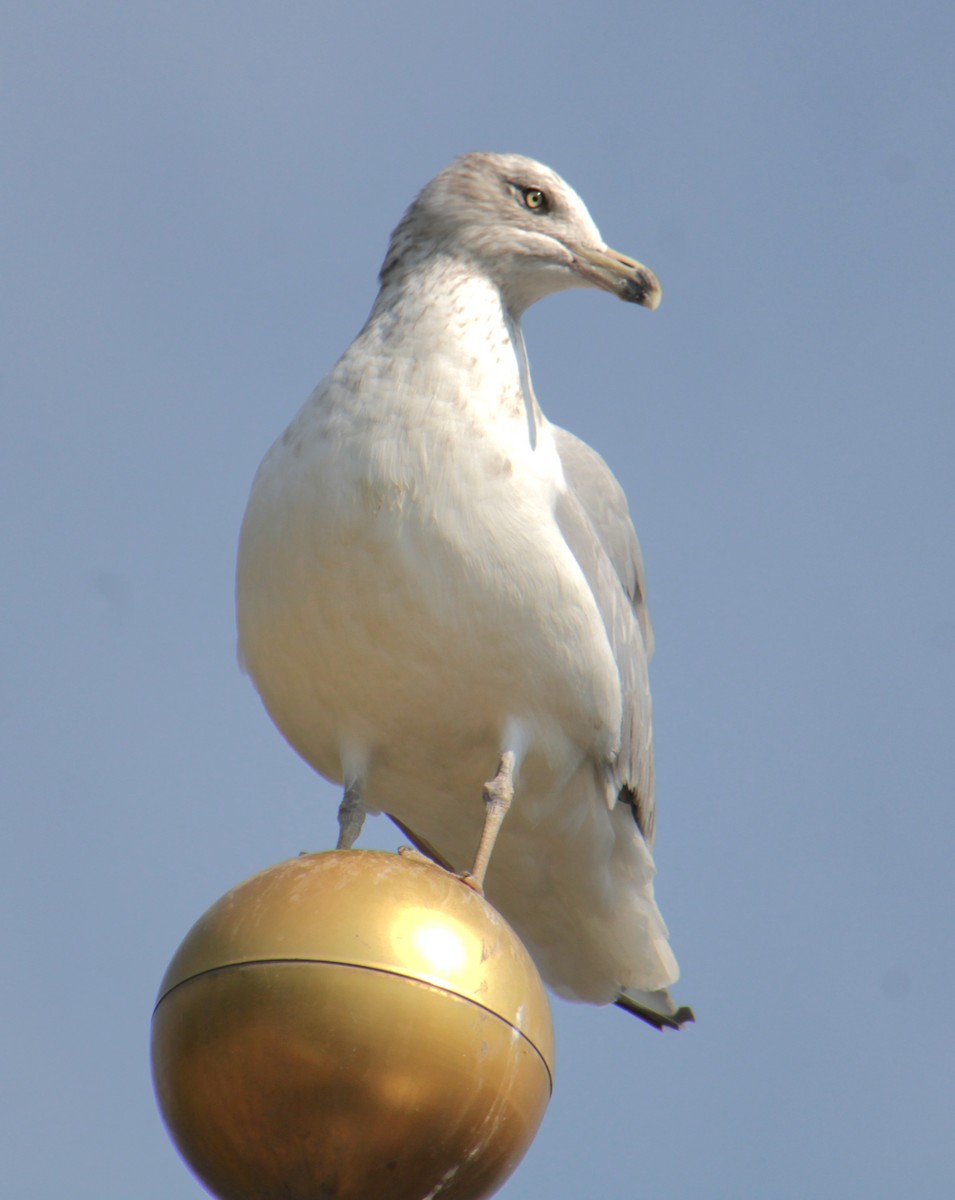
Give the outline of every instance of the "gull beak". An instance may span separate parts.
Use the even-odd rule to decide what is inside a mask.
[[[662,294],[661,285],[652,271],[642,264],[607,247],[593,248],[578,246],[568,246],[574,258],[574,267],[581,276],[593,285],[613,293],[625,301],[636,303],[653,310],[658,307]]]

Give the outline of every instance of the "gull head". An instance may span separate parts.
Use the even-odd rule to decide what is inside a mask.
[[[557,173],[537,161],[515,154],[469,153],[455,160],[422,189],[395,230],[379,277],[383,287],[395,282],[433,256],[453,259],[491,280],[500,291],[507,309],[516,316],[545,295],[574,287],[598,287],[623,299],[655,310],[661,299],[661,285],[648,267],[607,247],[581,198]]]

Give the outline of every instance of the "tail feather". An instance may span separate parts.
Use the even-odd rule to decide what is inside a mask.
[[[653,991],[628,989],[620,993],[614,1001],[617,1006],[661,1031],[666,1028],[678,1030],[685,1024],[695,1022],[695,1015],[689,1006],[677,1006],[666,988]],[[427,841],[395,817],[389,814],[391,820],[422,854],[449,871],[455,870],[450,862]]]

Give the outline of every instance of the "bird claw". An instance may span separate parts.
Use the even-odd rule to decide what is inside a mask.
[[[415,861],[426,863],[430,865],[434,865],[433,860],[429,858],[414,847],[407,845],[402,845],[398,847],[397,852],[400,857],[411,859]]]
[[[455,872],[453,875],[473,891],[483,898],[484,896],[484,889],[482,883],[474,876],[472,872],[465,872],[461,873]]]
[[[484,889],[472,872],[457,872],[442,864],[437,864],[434,860],[410,845],[400,845],[397,850],[397,854],[401,857],[433,866],[438,865],[454,878],[460,881],[473,891],[482,897],[484,896]]]

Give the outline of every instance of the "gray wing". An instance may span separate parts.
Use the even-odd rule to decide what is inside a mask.
[[[629,803],[645,840],[652,846],[655,822],[654,775],[652,740],[652,715],[647,666],[653,647],[653,636],[645,601],[643,560],[623,490],[600,454],[561,427],[551,426],[568,488],[557,502],[556,518],[562,533],[588,581],[602,617],[620,675],[623,709],[620,752],[611,769],[619,800]]]

